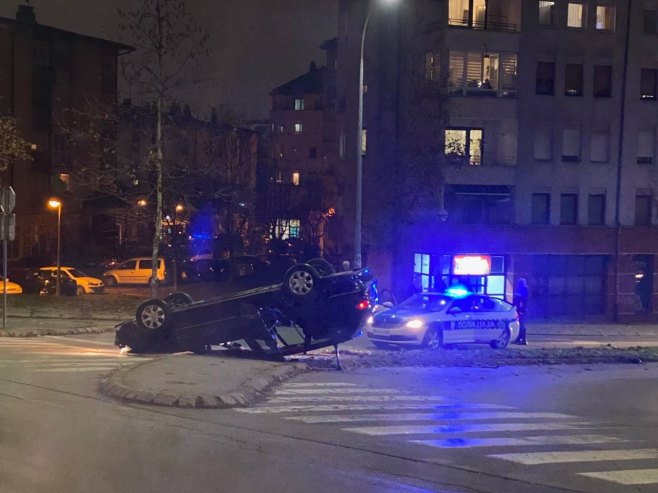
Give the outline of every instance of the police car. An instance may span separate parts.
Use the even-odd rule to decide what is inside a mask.
[[[518,336],[519,326],[518,316],[515,307],[511,304],[502,300],[484,295],[467,292],[462,289],[443,293],[425,292],[416,294],[395,307],[375,313],[366,322],[365,331],[368,338],[378,347],[386,347],[391,345],[422,346],[432,350],[449,345],[460,343],[489,343],[492,348],[502,349]]]

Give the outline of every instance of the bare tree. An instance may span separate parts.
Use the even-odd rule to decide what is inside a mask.
[[[31,157],[28,151],[30,144],[20,136],[16,126],[16,121],[13,117],[7,116],[0,116],[0,171],[6,170],[8,166],[16,160],[30,160]]]
[[[162,226],[164,181],[163,132],[165,109],[166,102],[171,99],[176,90],[189,83],[186,72],[200,55],[208,53],[206,47],[209,35],[197,26],[191,13],[186,9],[184,0],[142,0],[135,9],[119,10],[120,27],[130,38],[130,43],[137,49],[125,66],[125,74],[132,87],[145,99],[155,101],[155,141],[154,148],[149,157],[149,161],[155,173],[156,218],[152,246],[152,287],[154,297],[157,291],[155,283],[158,263],[159,249]]]

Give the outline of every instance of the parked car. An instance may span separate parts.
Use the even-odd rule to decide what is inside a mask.
[[[39,294],[43,295],[52,294],[56,294],[56,277],[50,275],[37,269],[26,269],[15,273],[13,278],[17,280],[23,288],[23,292],[29,294]],[[73,296],[77,294],[77,283],[62,273],[60,280],[60,291],[62,295]]]
[[[6,291],[7,295],[18,294],[23,293],[23,288],[18,283],[13,282],[7,277],[6,287]],[[0,275],[0,294],[5,294],[5,286],[4,277]]]
[[[65,267],[60,266],[61,275],[70,279],[76,283],[76,294],[80,295],[85,294],[98,293],[102,293],[104,289],[103,281],[97,278],[88,276],[80,270],[72,267],[64,266]],[[57,274],[57,267],[47,266],[39,269],[45,276],[49,276],[53,278],[53,282],[56,282]]]
[[[121,284],[148,284],[152,274],[152,259],[149,257],[137,257],[124,261],[103,273],[103,279],[106,286],[113,286]],[[157,280],[162,283],[165,279],[165,262],[164,258],[159,258],[157,274]]]
[[[373,279],[368,269],[334,273],[332,266],[322,259],[313,259],[307,263],[295,265],[286,272],[281,283],[267,285],[208,300],[193,301],[190,296],[182,292],[173,293],[163,300],[151,299],[144,302],[137,308],[136,319],[117,325],[115,344],[120,347],[128,347],[137,352],[175,352],[189,350],[199,353],[206,352],[212,345],[227,344],[242,340],[257,354],[278,358],[287,355],[342,343],[356,336],[364,319],[369,313]]]
[[[449,290],[445,293],[431,292],[418,293],[394,307],[384,307],[367,320],[365,327],[367,337],[378,347],[386,347],[391,345],[408,346],[423,346],[433,350],[456,343],[488,343],[494,348],[505,348],[511,340],[517,337],[519,329],[518,315],[514,306],[507,302],[481,294],[465,293],[461,291],[453,292]]]

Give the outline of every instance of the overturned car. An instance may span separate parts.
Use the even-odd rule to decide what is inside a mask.
[[[332,265],[323,259],[313,259],[305,263],[297,264],[289,268],[283,277],[283,282],[206,300],[195,301],[186,293],[176,292],[163,299],[149,299],[138,306],[135,320],[117,325],[115,344],[121,348],[128,347],[134,352],[168,352],[191,351],[201,354],[206,353],[214,345],[237,347],[243,342],[258,356],[280,359],[284,356],[339,344],[355,337],[376,300],[376,282],[367,268],[358,270],[335,273]]]

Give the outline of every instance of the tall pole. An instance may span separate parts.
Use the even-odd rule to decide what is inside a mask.
[[[61,211],[62,205],[61,201],[57,207],[58,214],[57,217],[57,265],[56,292],[56,296],[60,296],[61,292],[61,284],[60,280],[61,276]]]
[[[358,99],[357,129],[356,168],[356,197],[355,215],[354,268],[359,270],[362,266],[362,204],[363,172],[363,165],[362,160],[363,148],[363,100],[364,96],[363,92],[364,78],[364,56],[365,40],[368,23],[371,13],[371,5],[369,4],[368,11],[363,26],[361,36],[359,72]]]

